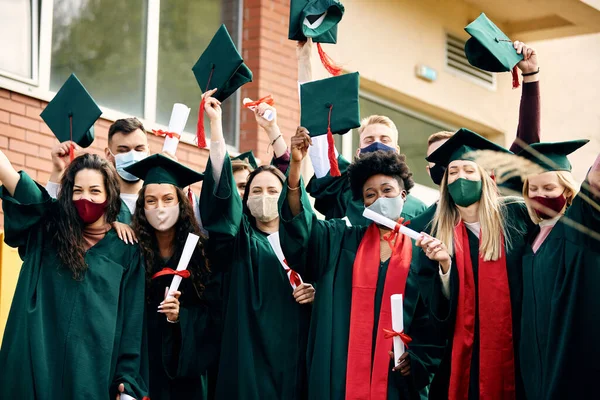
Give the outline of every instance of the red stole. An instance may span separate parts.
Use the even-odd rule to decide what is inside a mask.
[[[354,399],[387,400],[387,387],[390,359],[388,352],[392,349],[392,340],[386,338],[383,329],[392,330],[391,317],[391,302],[390,298],[392,294],[403,294],[410,266],[412,251],[412,246],[410,238],[398,233],[389,264],[384,287],[376,336],[375,353],[372,358],[372,340],[374,325],[374,311],[375,297],[380,261],[380,234],[376,224],[372,223],[368,228],[359,246],[353,266],[352,296],[348,353],[346,383],[346,399]]]
[[[480,399],[508,400],[515,399],[515,379],[514,352],[512,332],[512,314],[505,253],[504,240],[502,235],[502,255],[497,261],[483,261],[480,255],[478,263],[478,282],[479,328],[480,350],[479,383]],[[449,400],[463,400],[468,399],[470,371],[475,329],[475,286],[468,237],[465,225],[461,220],[454,230],[456,267],[459,279],[458,301],[452,352]]]

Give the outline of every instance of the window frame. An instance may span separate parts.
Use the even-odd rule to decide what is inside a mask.
[[[54,0],[32,0],[32,15],[37,15],[38,23],[32,24],[32,72],[35,79],[26,78],[4,71],[0,69],[0,87],[18,93],[47,102],[51,101],[56,92],[50,90],[50,83],[52,48],[52,37]],[[146,60],[145,65],[143,117],[137,116],[147,129],[160,129],[167,130],[167,126],[156,122],[156,115],[158,84],[159,33],[160,11],[161,0],[147,0],[147,19],[145,49]],[[237,152],[239,144],[240,122],[240,90],[229,99],[235,102],[233,120],[235,129],[234,134],[235,142],[227,145],[229,152]],[[233,38],[240,53],[242,52],[243,6],[243,0],[235,0],[237,4],[236,17],[236,33]],[[101,105],[102,114],[101,118],[112,121],[133,116],[127,113]],[[195,145],[196,132],[183,132],[181,142]],[[197,105],[188,105],[192,112],[197,112]],[[207,142],[209,149],[211,142]]]

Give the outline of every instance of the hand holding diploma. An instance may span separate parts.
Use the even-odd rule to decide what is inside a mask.
[[[199,236],[189,233],[180,259],[176,271],[182,271],[187,270],[191,258],[199,240]],[[182,279],[182,276],[175,274],[173,278],[172,282],[170,286],[170,292],[167,296],[167,299],[176,297],[173,295],[177,292]]]
[[[253,101],[249,98],[243,98],[243,105],[267,121],[272,122],[275,118],[276,114],[275,110],[272,106],[274,102],[271,96],[267,96],[256,101]]]
[[[168,322],[175,323],[179,321],[179,311],[180,307],[179,298],[181,294],[181,291],[170,292],[168,286],[165,291],[165,300],[162,301],[158,307],[158,313],[162,313],[166,315]],[[173,297],[168,297],[170,295]]]
[[[410,359],[409,354],[406,350],[406,345],[412,340],[408,335],[404,334],[403,317],[403,298],[401,294],[396,294],[391,296],[392,331],[384,330],[387,339],[392,336],[394,352],[390,352],[390,356],[395,360],[395,365],[392,371],[400,371],[403,377],[410,374]]]
[[[376,223],[376,224],[384,226],[390,229],[394,230],[398,229],[400,233],[401,233],[415,240],[419,239],[421,235],[417,232],[399,223],[381,215],[365,207],[363,214],[364,217]]]

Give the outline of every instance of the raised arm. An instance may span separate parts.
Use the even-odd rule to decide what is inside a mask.
[[[6,156],[1,150],[0,153],[0,180],[6,191],[8,191],[11,196],[13,196],[18,183],[20,179],[20,175],[13,167],[11,163]]]
[[[301,186],[301,175],[302,161],[306,155],[309,147],[313,143],[305,127],[298,127],[295,136],[292,137],[291,146],[292,154],[287,183],[288,187],[287,196],[287,200],[292,216],[295,217],[302,212],[301,197],[300,184]]]
[[[519,41],[515,41],[514,46],[519,54],[523,54],[524,59],[516,65],[521,70],[523,77],[522,93],[519,112],[519,121],[517,131],[517,137],[511,146],[510,150],[516,153],[522,150],[523,143],[528,144],[536,143],[540,142],[540,99],[539,76],[539,67],[536,50]]]

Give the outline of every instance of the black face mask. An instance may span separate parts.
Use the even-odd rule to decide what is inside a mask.
[[[442,166],[434,165],[435,166],[429,168],[430,176],[432,180],[435,184],[439,186],[441,183],[446,170],[446,168]]]

